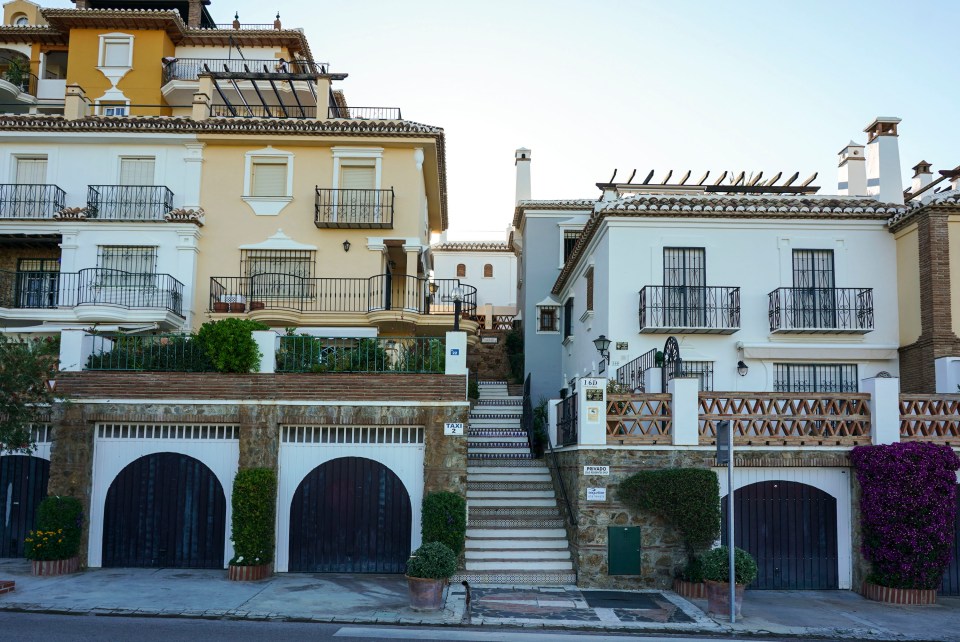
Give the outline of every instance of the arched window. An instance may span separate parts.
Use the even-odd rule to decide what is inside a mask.
[[[486,278],[493,278],[493,268],[492,264],[485,264],[483,270],[483,276]]]
[[[459,277],[465,277],[466,275],[466,265],[461,263],[457,265],[456,272],[456,276]]]

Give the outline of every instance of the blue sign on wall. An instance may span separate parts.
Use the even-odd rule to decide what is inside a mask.
[[[458,356],[460,352],[459,349],[460,348],[451,348],[450,352],[451,356]]]

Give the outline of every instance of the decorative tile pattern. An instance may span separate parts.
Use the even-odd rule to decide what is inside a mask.
[[[468,482],[467,485],[468,490],[524,490],[547,491],[553,490],[553,484],[550,482],[516,482],[508,481],[486,482]]]

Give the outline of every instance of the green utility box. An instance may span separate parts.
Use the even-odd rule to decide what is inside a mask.
[[[608,575],[641,575],[641,527],[608,526]]]

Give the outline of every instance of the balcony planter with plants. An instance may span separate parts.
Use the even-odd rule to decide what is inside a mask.
[[[32,564],[32,574],[36,576],[49,576],[73,573],[79,570],[80,566],[78,557],[83,519],[82,506],[76,498],[62,496],[49,496],[40,503],[37,513],[36,530],[30,532],[25,540],[25,554]]]
[[[960,468],[960,459],[950,446],[923,442],[855,447],[850,455],[860,486],[861,551],[872,568],[861,586],[863,596],[872,600],[901,605],[931,605],[936,603],[937,592],[950,559],[954,541],[957,505],[956,471]]]
[[[438,611],[444,606],[445,592],[451,576],[457,571],[457,556],[448,546],[440,542],[431,542],[423,545],[412,554],[407,564],[407,577],[411,608],[416,611]]]
[[[730,615],[729,556],[728,547],[722,546],[711,550],[700,557],[705,582],[708,605],[708,613],[721,616]],[[741,617],[741,609],[745,587],[756,579],[758,572],[757,564],[753,557],[743,549],[735,548],[735,612],[737,617]]]
[[[213,303],[213,311],[217,313],[224,313],[228,312],[230,308],[230,303],[223,301],[217,301]]]
[[[238,471],[234,483],[232,497],[232,537],[235,553],[229,564],[228,578],[235,581],[252,581],[265,579],[271,575],[275,542],[274,523],[277,482],[275,470],[266,468],[253,468]]]

